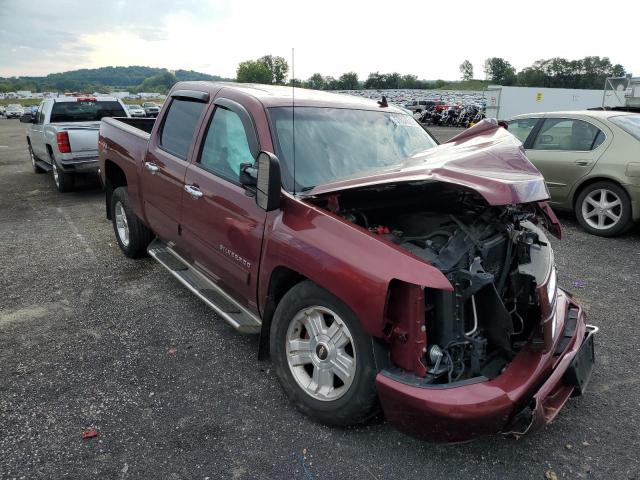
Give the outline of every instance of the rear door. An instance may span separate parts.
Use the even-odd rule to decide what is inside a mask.
[[[159,121],[161,122],[155,135],[151,136],[149,147],[141,169],[140,178],[143,195],[143,210],[150,227],[159,236],[166,241],[179,243],[179,226],[184,177],[193,148],[194,139],[202,120],[209,94],[203,94],[199,97],[172,96],[167,110]]]
[[[563,203],[567,200],[572,188],[579,179],[588,174],[611,141],[611,135],[607,135],[603,127],[582,119],[574,118],[567,118],[547,117],[525,145],[526,155],[541,172],[545,178],[553,203]]]
[[[254,162],[258,152],[257,136],[249,113],[237,103],[222,99],[216,99],[198,153],[194,155],[195,161],[187,168],[183,198],[182,220],[183,238],[189,256],[217,282],[221,288],[242,304],[253,309],[257,308],[252,300],[256,298],[258,270],[266,212],[257,206],[255,200],[239,183],[240,164]]]

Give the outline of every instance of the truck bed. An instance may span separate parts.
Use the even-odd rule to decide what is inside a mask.
[[[128,186],[131,205],[136,214],[142,217],[138,184],[139,172],[146,155],[151,132],[155,121],[153,118],[136,118],[114,117],[112,118],[103,118],[100,125],[99,142],[99,159],[102,172],[106,172],[112,162],[120,167],[130,182]]]

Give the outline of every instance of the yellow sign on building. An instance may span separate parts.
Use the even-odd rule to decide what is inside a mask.
[[[536,95],[536,101],[539,102],[542,100],[543,96],[542,92],[537,92]]]

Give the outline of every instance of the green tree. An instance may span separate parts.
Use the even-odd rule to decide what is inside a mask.
[[[342,74],[339,78],[340,89],[351,90],[355,90],[360,88],[358,77],[357,73],[353,72],[349,72]]]
[[[267,67],[271,74],[271,81],[267,83],[270,83],[280,85],[284,84],[289,69],[287,61],[283,57],[279,56],[266,55],[262,57],[257,61],[264,63]]]
[[[254,83],[271,84],[273,80],[273,75],[266,64],[259,60],[248,60],[239,64],[236,77],[238,82],[243,83]]]
[[[309,88],[319,90],[325,89],[325,80],[323,76],[319,73],[314,73],[307,81],[307,85],[308,83]]]
[[[486,60],[484,66],[485,73],[488,79],[497,84],[504,85],[511,85],[515,82],[516,74],[514,67],[507,61],[498,57],[492,57],[487,59]]]
[[[139,92],[149,92],[166,93],[177,81],[176,76],[172,73],[168,71],[164,71],[164,72],[147,78],[135,89]]]
[[[462,77],[461,77],[463,81],[469,80],[473,79],[473,67],[472,63],[468,60],[465,59],[461,64],[459,67]]]

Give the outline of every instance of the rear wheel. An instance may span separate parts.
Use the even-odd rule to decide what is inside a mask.
[[[54,182],[58,191],[62,193],[68,192],[73,190],[74,186],[74,175],[63,171],[58,165],[55,159],[52,156],[51,159],[52,171]]]
[[[113,191],[111,202],[111,217],[115,235],[120,248],[127,257],[133,258],[137,258],[145,256],[147,247],[152,240],[154,236],[150,229],[140,220],[130,207],[128,196],[128,192],[126,187],[118,187]]]
[[[38,174],[46,172],[42,168],[38,166],[36,162],[39,161],[39,160],[36,155],[35,155],[31,146],[31,144],[28,144],[28,149],[34,173],[38,173]]]
[[[578,221],[586,231],[592,234],[602,236],[614,236],[623,233],[632,226],[631,215],[631,203],[625,190],[614,182],[602,181],[589,185],[581,191],[576,201],[575,210]]]
[[[378,404],[375,383],[376,372],[371,338],[363,331],[355,315],[338,298],[308,280],[295,286],[282,298],[275,312],[271,330],[270,347],[277,375],[283,388],[296,407],[311,418],[326,424],[344,426],[363,422],[376,413]]]

